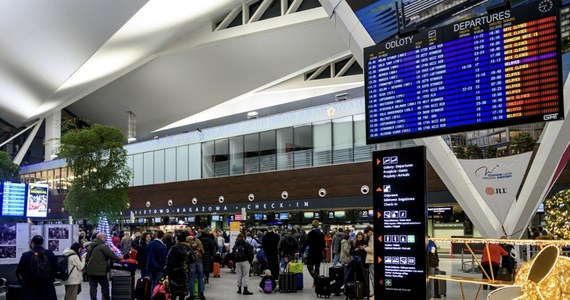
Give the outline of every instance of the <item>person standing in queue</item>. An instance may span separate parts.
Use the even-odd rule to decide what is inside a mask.
[[[82,275],[85,264],[81,257],[80,252],[82,248],[80,243],[75,243],[70,246],[71,247],[64,250],[63,255],[68,257],[68,268],[69,276],[67,280],[62,281],[62,283],[65,287],[65,300],[76,300],[78,294],[81,290]]]
[[[52,251],[43,248],[44,238],[40,235],[35,235],[30,242],[30,251],[23,253],[17,267],[16,272],[18,278],[22,286],[20,299],[27,300],[45,299],[50,300],[56,300],[57,298],[54,284],[57,267],[57,259]]]
[[[242,286],[243,288],[243,295],[253,295],[248,289],[249,273],[251,265],[253,258],[253,249],[251,245],[246,242],[243,233],[239,233],[232,251],[236,265],[236,272],[238,276],[237,281],[238,290],[237,293],[242,295]]]
[[[151,291],[153,291],[155,286],[156,286],[163,275],[164,268],[166,264],[167,250],[166,246],[162,240],[164,237],[164,233],[162,230],[158,230],[156,234],[156,238],[149,243],[146,248],[147,263],[146,267],[149,273],[151,280]]]
[[[97,289],[98,285],[101,285],[102,299],[110,299],[109,290],[108,274],[109,268],[109,260],[119,261],[122,258],[117,257],[105,243],[106,235],[105,233],[99,233],[89,246],[87,250],[86,263],[86,269],[89,277],[90,295],[91,300],[97,300]]]
[[[204,281],[205,274],[204,273],[203,258],[204,250],[203,245],[200,239],[190,234],[187,239],[187,242],[192,252],[189,258],[190,277],[189,296],[188,300],[194,300],[194,292],[196,279],[198,282],[198,296],[201,300],[205,300],[204,291],[205,290]]]
[[[302,248],[301,253],[304,253],[306,248],[308,247],[308,254],[306,262],[307,268],[312,277],[315,278],[319,276],[320,265],[324,258],[323,252],[325,248],[325,243],[324,234],[319,228],[319,221],[313,219],[312,224],[312,230],[308,234],[304,245]]]
[[[264,235],[263,240],[262,247],[264,251],[266,257],[268,268],[275,277],[277,278],[279,274],[279,256],[278,245],[281,238],[278,234],[274,232],[274,226],[267,226],[267,233]]]
[[[172,246],[168,254],[165,269],[165,273],[168,277],[169,283],[169,291],[171,296],[170,300],[184,300],[185,295],[188,293],[189,289],[190,264],[189,259],[191,249],[186,241],[188,234],[184,231],[180,231],[176,237],[176,244]],[[193,295],[189,298],[193,300]]]
[[[198,238],[201,242],[203,247],[203,255],[202,259],[203,269],[204,274],[206,283],[209,283],[209,276],[212,271],[213,273],[213,258],[216,251],[216,242],[214,237],[208,229],[204,229]]]
[[[137,252],[137,259],[138,263],[137,265],[138,267],[141,271],[141,277],[150,277],[150,275],[147,268],[147,263],[146,258],[147,260],[146,251],[146,247],[151,240],[152,235],[148,232],[144,232],[141,236],[137,246],[136,248]]]

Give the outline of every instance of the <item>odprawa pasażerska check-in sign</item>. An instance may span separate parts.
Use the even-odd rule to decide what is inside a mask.
[[[426,299],[427,277],[426,268],[427,242],[426,237],[427,225],[426,151],[424,146],[373,152],[373,176],[374,190],[373,194],[375,254],[375,298],[380,299]]]
[[[560,38],[559,0],[539,0],[526,5],[504,10],[419,33],[380,43],[364,50],[367,135],[367,144],[438,135],[455,132],[507,126],[534,122],[564,119]]]

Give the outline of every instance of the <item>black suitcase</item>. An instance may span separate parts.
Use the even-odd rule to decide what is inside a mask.
[[[112,300],[132,300],[134,295],[134,276],[117,276],[111,278],[111,296]]]
[[[446,296],[447,292],[447,281],[445,280],[434,280],[434,291],[435,295],[440,297],[442,296]],[[437,270],[435,272],[436,275],[446,275],[446,273],[445,271]]]
[[[287,272],[285,273],[280,273],[278,278],[279,290],[280,293],[295,293],[297,292],[296,283],[296,274]]]
[[[135,299],[142,300],[150,300],[151,296],[151,281],[149,277],[138,278],[135,289]]]
[[[345,296],[349,299],[363,299],[368,296],[366,293],[366,285],[364,282],[356,281],[354,282],[347,282],[345,285]]]
[[[342,292],[342,287],[344,284],[344,268],[341,266],[337,267],[330,267],[329,270],[329,276],[331,283],[331,293],[336,295],[340,295]]]
[[[6,300],[20,300],[22,297],[22,286],[18,285],[9,285],[7,289],[6,296]]]
[[[321,276],[315,278],[315,290],[317,297],[329,298],[331,294],[331,281],[329,277],[321,275]]]

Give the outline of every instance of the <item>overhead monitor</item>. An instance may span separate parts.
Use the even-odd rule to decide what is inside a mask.
[[[346,216],[346,212],[344,211],[334,211],[334,217],[337,218],[344,218]]]
[[[383,42],[364,50],[367,139],[368,144],[432,136],[450,133],[499,127],[543,121],[564,119],[560,35],[559,1],[543,0],[465,20],[415,34]]]
[[[26,184],[24,183],[4,182],[2,189],[2,205],[1,216],[6,217],[24,217],[26,212],[25,208],[26,206]],[[47,211],[47,202],[46,204],[46,213]]]
[[[28,197],[26,217],[47,217],[49,188],[48,189],[48,184],[38,183],[30,183],[28,188],[27,199]]]
[[[314,213],[312,212],[304,212],[303,215],[304,218],[309,219],[313,219],[314,217]]]
[[[236,221],[240,221],[244,218],[241,217],[244,217],[240,214],[236,215],[234,215],[234,220]]]
[[[447,218],[452,216],[453,214],[453,207],[451,206],[446,206],[442,207],[428,207],[428,216],[439,216],[443,218]]]
[[[262,214],[257,213],[253,215],[253,219],[256,221],[264,220],[263,219],[263,214]]]
[[[221,221],[220,217],[222,216],[216,215],[212,215],[212,216],[211,220],[214,221]]]
[[[188,216],[187,218],[186,216],[186,221],[190,223],[194,223],[195,222],[195,218],[197,217],[193,216]]]
[[[279,215],[279,219],[282,220],[288,220],[289,218],[289,213],[280,213]]]

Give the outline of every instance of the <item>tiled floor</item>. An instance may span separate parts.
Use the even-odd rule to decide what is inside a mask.
[[[293,294],[285,294],[275,293],[267,295],[261,292],[257,288],[261,277],[255,277],[250,279],[250,289],[254,294],[250,296],[240,295],[236,294],[236,274],[230,273],[228,269],[223,268],[221,278],[210,278],[210,283],[206,285],[205,295],[207,300],[222,299],[226,300],[232,299],[267,300],[268,297],[272,299],[290,299],[294,298],[298,300],[315,299],[322,299],[317,297],[312,287],[312,281],[305,269],[304,284],[305,289]],[[480,277],[480,274],[466,273],[461,270],[461,263],[459,259],[444,258],[440,258],[440,269],[445,270],[448,274],[455,275]],[[448,282],[447,287],[447,296],[442,298],[450,300],[462,299],[461,291],[458,283],[452,282]],[[474,299],[479,285],[464,283],[465,299]],[[77,299],[84,300],[89,300],[89,287],[87,282],[84,282],[82,286],[83,291]],[[64,299],[64,286],[57,286],[58,299]],[[477,299],[486,299],[488,291],[482,291]],[[331,300],[344,300],[344,296],[331,296]],[[4,294],[0,294],[0,300],[6,299]],[[410,299],[407,300],[424,300],[422,299]]]

